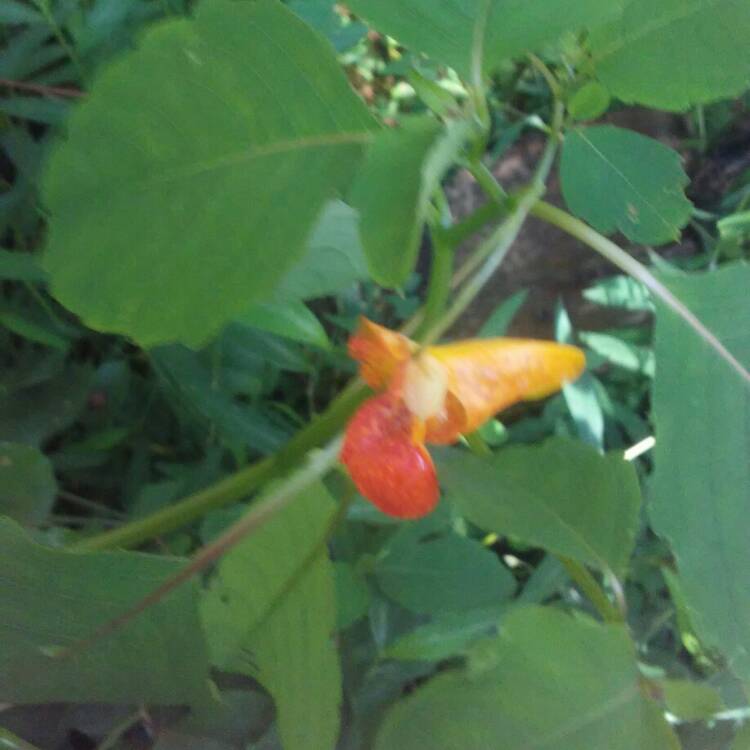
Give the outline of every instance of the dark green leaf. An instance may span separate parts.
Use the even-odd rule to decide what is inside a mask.
[[[45,182],[46,203],[52,214],[46,263],[55,295],[94,328],[127,334],[145,345],[178,340],[194,345],[206,341],[221,325],[247,309],[248,304],[269,298],[276,284],[303,253],[306,240],[326,201],[350,180],[374,123],[350,87],[329,46],[292,13],[273,0],[243,3],[216,1],[199,5],[195,19],[157,24],[144,36],[138,49],[102,70],[88,98],[72,112],[68,122],[68,139],[52,155]]]
[[[622,5],[621,0],[468,0],[352,0],[347,5],[377,28],[414,50],[426,53],[437,62],[449,65],[465,78],[471,77],[473,55],[478,55],[483,69],[490,72],[503,60],[538,48],[557,39],[565,32],[590,27],[616,16]]]
[[[692,207],[683,190],[689,180],[682,167],[679,154],[659,142],[629,130],[606,125],[575,129],[566,136],[561,159],[561,179],[563,195],[570,210],[603,233],[619,231],[635,242],[658,244],[679,239],[679,229],[689,221]]]
[[[261,528],[224,557],[204,599],[202,610],[215,664],[228,671],[240,671],[256,678],[270,691],[277,705],[277,720],[284,750],[332,750],[338,737],[341,688],[338,661],[332,638],[335,627],[335,598],[332,568],[327,555],[326,535],[335,506],[323,485],[317,485],[307,489],[291,506],[274,516]]]
[[[6,515],[22,523],[29,524],[37,524],[45,520],[53,506],[57,489],[54,475],[50,462],[42,453],[32,446],[14,443],[0,442],[0,514]]]
[[[14,523],[0,519],[0,548],[3,559],[0,599],[3,615],[0,625],[0,699],[12,703],[93,702],[184,704],[208,700],[208,658],[196,606],[194,585],[186,584],[133,620],[128,626],[69,657],[59,656],[60,650],[92,635],[99,626],[127,610],[180,568],[184,561],[132,552],[101,552],[85,554],[49,549],[31,541]]]
[[[44,272],[37,263],[36,259],[32,254],[23,252],[16,252],[4,249],[0,249],[0,279],[7,280],[34,282],[41,282],[45,280],[46,276]]]
[[[659,712],[641,694],[634,650],[624,626],[602,625],[583,617],[572,617],[558,611],[536,607],[522,607],[511,611],[503,622],[500,638],[483,641],[471,652],[468,669],[445,672],[394,706],[387,716],[378,737],[375,750],[467,750],[551,748],[558,750],[678,750],[679,744]]]
[[[45,23],[44,19],[42,15],[31,7],[20,0],[0,0],[0,22],[11,24],[40,23]]]
[[[691,104],[704,103],[736,95],[746,88],[750,79],[750,46],[746,44],[747,31],[750,27],[750,5],[744,0],[661,0],[657,3],[647,0],[633,0],[626,4],[621,16],[592,35],[591,44],[597,75],[615,96],[627,102],[638,102],[655,108],[679,111],[687,109]]]
[[[439,453],[439,474],[448,498],[456,503],[466,517],[481,528],[503,534],[512,534],[524,541],[602,569],[611,568],[618,576],[624,572],[634,543],[640,502],[640,491],[634,467],[615,454],[601,456],[588,445],[554,437],[540,446],[510,446],[489,457],[480,457],[454,448]]]
[[[91,380],[91,371],[84,367],[71,367],[62,371],[56,377],[31,386],[0,395],[0,440],[38,445],[47,438],[67,427],[75,420],[85,403]]]
[[[352,203],[359,210],[361,218],[360,232],[371,275],[383,286],[398,287],[404,283],[415,266],[424,222],[427,217],[432,191],[438,186],[445,171],[456,158],[467,132],[467,123],[459,122],[445,130],[438,121],[428,116],[405,120],[399,129],[384,130],[374,141],[353,187]]]
[[[750,597],[750,548],[747,537],[748,489],[750,482],[750,387],[670,310],[657,307],[656,356],[658,364],[653,391],[653,415],[656,429],[655,472],[650,513],[655,530],[669,540],[676,558],[680,583],[696,632],[707,645],[723,650],[733,670],[745,680],[750,679]],[[750,366],[750,328],[743,323],[750,319],[750,268],[745,265],[733,265],[709,274],[662,277],[674,293],[714,332],[746,367]]]
[[[375,573],[379,586],[392,599],[408,609],[416,612],[431,613],[458,611],[487,606],[510,597],[515,589],[515,580],[495,554],[473,540],[452,533],[432,541],[417,542],[412,536],[408,535],[393,543],[376,565]]]

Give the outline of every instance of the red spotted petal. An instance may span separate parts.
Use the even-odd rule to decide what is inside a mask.
[[[367,400],[354,415],[347,428],[341,457],[360,493],[386,514],[404,519],[418,518],[433,510],[439,500],[439,487],[432,459],[422,443],[416,442],[412,427],[413,417],[401,401],[387,393]]]

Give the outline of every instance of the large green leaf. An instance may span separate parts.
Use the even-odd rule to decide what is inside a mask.
[[[57,488],[54,474],[49,460],[37,448],[27,445],[14,443],[0,442],[0,513],[11,517],[20,522],[34,524],[45,520],[54,503]]]
[[[394,37],[404,45],[427,54],[439,62],[449,65],[466,78],[470,78],[473,54],[479,54],[485,71],[492,71],[502,60],[540,47],[559,38],[564,32],[593,26],[616,16],[622,5],[622,0],[351,0],[346,4],[380,30]]]
[[[500,638],[484,641],[471,652],[468,669],[445,672],[396,705],[387,716],[378,737],[375,750],[487,750],[492,747],[507,750],[603,750],[676,750],[680,746],[666,723],[640,691],[636,657],[624,625],[601,625],[583,617],[573,617],[552,609],[525,607],[512,611],[503,622]]]
[[[750,387],[670,311],[660,306],[657,311],[656,344],[657,367],[653,393],[653,413],[656,429],[655,472],[650,513],[656,531],[669,539],[677,561],[681,587],[697,631],[706,643],[722,650],[739,676],[750,679],[750,557],[747,529],[750,483]],[[736,264],[710,274],[664,278],[674,293],[711,329],[746,367],[750,366],[750,267]]]
[[[132,552],[101,552],[82,554],[46,548],[32,541],[21,529],[7,519],[0,519],[0,551],[3,573],[0,582],[0,701],[16,703],[70,702],[95,702],[177,704],[201,702],[208,696],[208,655],[197,611],[194,586],[187,583],[114,634],[93,643],[69,656],[54,655],[62,649],[92,635],[98,627],[127,610],[180,568],[184,561]]]
[[[94,328],[127,334],[145,345],[177,340],[196,346],[253,302],[270,297],[274,287],[303,252],[307,238],[326,201],[351,178],[374,123],[364,106],[351,90],[329,46],[278,1],[262,0],[253,3],[218,0],[199,4],[195,20],[176,20],[153,27],[143,38],[138,49],[102,70],[89,97],[70,115],[67,140],[53,154],[45,181],[45,200],[52,216],[46,262],[55,295]]]
[[[592,34],[591,47],[597,74],[613,94],[627,102],[638,102],[649,106],[676,111],[684,110],[692,104],[708,102],[738,94],[750,84],[750,46],[746,43],[750,28],[750,4],[745,0],[640,0],[631,0],[625,7],[620,17]]]
[[[375,573],[379,586],[391,598],[410,610],[425,613],[453,612],[488,606],[511,597],[515,588],[515,580],[496,555],[477,542],[451,533],[436,539],[418,542],[412,535],[406,535],[391,545],[376,565]]]
[[[352,194],[352,203],[359,210],[361,218],[360,231],[371,274],[381,285],[395,287],[404,283],[415,266],[424,222],[430,203],[431,194],[446,170],[456,158],[467,130],[467,123],[457,122],[446,131],[436,119],[426,116],[407,120],[397,129],[383,131],[375,140],[369,150],[362,169],[355,182]]]
[[[337,622],[332,566],[328,558],[325,537],[335,506],[323,485],[311,487],[288,508],[275,516],[264,526],[223,558],[210,588],[204,597],[202,610],[215,663],[223,669],[250,674],[261,682],[273,696],[277,706],[279,730],[285,750],[333,750],[338,734],[341,679],[337,656],[332,637]]]
[[[510,446],[487,458],[456,449],[441,451],[439,455],[439,475],[447,495],[468,519],[483,529],[516,536],[524,541],[602,569],[609,568],[618,575],[624,572],[634,543],[640,503],[640,492],[635,468],[616,454],[602,456],[589,446],[561,438],[553,438],[538,446]]]
[[[607,125],[575,129],[566,136],[561,159],[561,181],[564,198],[571,211],[605,233],[620,231],[634,242],[658,244],[679,239],[679,229],[687,223],[691,214],[691,205],[683,190],[689,180],[682,167],[679,154],[660,143],[632,131]]]

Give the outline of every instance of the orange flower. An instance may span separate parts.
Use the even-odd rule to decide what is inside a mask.
[[[450,444],[479,427],[497,412],[519,401],[542,399],[578,377],[585,366],[584,353],[576,347],[535,340],[504,338],[467,340],[451,344],[421,348],[405,336],[361,317],[359,328],[349,341],[349,355],[360,363],[360,376],[374,389],[383,392],[365,401],[347,426],[341,457],[360,493],[386,514],[402,518],[416,518],[431,512],[439,498],[439,487],[434,465],[424,443]]]

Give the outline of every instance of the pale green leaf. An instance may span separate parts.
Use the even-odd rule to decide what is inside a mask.
[[[203,602],[202,610],[214,663],[225,670],[249,674],[259,680],[274,698],[277,708],[277,719],[284,750],[333,750],[339,730],[339,706],[341,698],[341,676],[332,635],[335,628],[336,609],[332,566],[327,555],[326,534],[334,512],[334,504],[322,484],[309,488],[288,508],[272,517],[267,523],[223,558]]]
[[[350,180],[374,122],[349,86],[329,46],[280,3],[266,0],[251,3],[218,1],[199,4],[195,18],[166,21],[147,30],[138,48],[102,69],[85,101],[74,109],[68,121],[68,137],[53,153],[44,184],[45,200],[52,216],[45,262],[56,297],[94,328],[130,335],[144,345],[177,340],[193,345],[204,342],[224,323],[245,310],[250,303],[267,300],[282,277],[304,253],[306,240],[327,200]]]
[[[745,723],[738,731],[733,740],[730,750],[750,750],[750,723]]]
[[[626,4],[621,16],[592,34],[591,47],[597,75],[615,96],[626,102],[636,102],[660,109],[683,111],[693,104],[705,103],[739,94],[750,84],[750,45],[746,44],[750,28],[750,4],[745,0],[658,0],[633,0]]]
[[[748,493],[750,482],[750,389],[734,370],[699,339],[672,312],[658,306],[655,350],[658,363],[653,392],[653,414],[656,432],[655,467],[650,514],[655,530],[669,540],[676,558],[680,584],[696,632],[705,644],[722,650],[734,671],[745,680],[750,680],[750,608],[750,550],[747,533]],[[708,274],[662,277],[663,282],[709,327],[747,368],[750,364],[750,294],[750,268],[746,265],[733,265]]]
[[[443,450],[438,454],[439,474],[447,496],[471,522],[488,531],[514,535],[523,541],[602,569],[609,568],[619,575],[624,572],[633,546],[638,523],[640,491],[634,467],[615,454],[601,456],[590,446],[560,438],[553,438],[538,446],[509,446],[488,457],[474,455],[457,449]]]
[[[654,307],[649,293],[641,283],[628,276],[618,275],[599,282],[583,291],[583,296],[588,300],[601,305],[619,307],[631,310],[639,310],[652,311]]]
[[[571,211],[601,232],[608,233],[619,231],[634,242],[660,244],[679,238],[679,230],[690,218],[692,205],[683,193],[688,180],[678,153],[658,142],[632,131],[608,125],[574,129],[566,136],[560,165],[562,190],[566,202]]]
[[[573,92],[567,103],[568,111],[575,120],[589,120],[598,118],[607,111],[610,103],[610,95],[607,89],[596,81],[589,81]]]
[[[451,533],[433,540],[417,541],[409,534],[390,545],[377,563],[374,571],[379,586],[386,595],[406,608],[419,613],[453,612],[488,606],[511,597],[515,588],[515,580],[496,555],[478,542]]]
[[[0,22],[11,24],[23,24],[27,23],[34,24],[45,23],[44,17],[39,12],[29,5],[19,0],[0,0]]]
[[[368,151],[365,161],[352,190],[352,204],[360,211],[360,232],[371,275],[383,286],[398,287],[404,283],[415,266],[424,223],[427,217],[432,191],[438,186],[445,171],[456,158],[467,132],[467,124],[461,121],[444,130],[439,121],[427,116],[405,120],[399,128],[386,130],[379,134]]]
[[[352,0],[346,4],[376,27],[416,51],[424,52],[437,62],[449,65],[465,78],[471,77],[473,55],[478,55],[485,71],[490,72],[504,59],[532,51],[558,39],[564,32],[591,27],[617,16],[623,0]]]
[[[273,301],[305,300],[327,296],[348,289],[354,282],[367,279],[368,272],[359,236],[359,220],[357,212],[340,201],[331,201],[326,206],[312,233],[303,256],[281,280],[273,295]]]
[[[181,568],[184,560],[125,551],[82,553],[50,549],[34,542],[12,522],[0,519],[0,551],[3,573],[0,583],[0,605],[3,615],[0,625],[0,700],[15,703],[78,702],[185,704],[208,700],[208,657],[196,605],[194,584],[188,582],[133,620],[129,625],[67,657],[61,655],[61,650],[91,636],[101,625],[122,614]]]
[[[487,750],[492,747],[507,750],[603,750],[678,750],[679,744],[664,720],[641,693],[634,649],[624,625],[601,625],[583,617],[574,617],[555,610],[536,607],[522,607],[512,610],[502,623],[500,638],[482,641],[471,653],[468,668],[442,673],[394,706],[387,715],[376,742],[376,750]]]
[[[618,337],[606,334],[591,332],[580,332],[579,337],[589,348],[616,366],[635,372],[639,372],[649,377],[653,377],[655,368],[654,355],[652,350],[632,344]]]
[[[0,514],[9,516],[22,523],[35,524],[44,521],[51,510],[55,499],[57,487],[52,467],[48,459],[35,447],[16,443],[0,442]]]
[[[667,710],[672,714],[685,721],[706,720],[723,709],[724,704],[720,695],[715,689],[708,684],[686,680],[668,679],[659,682],[659,686],[662,692]]]

